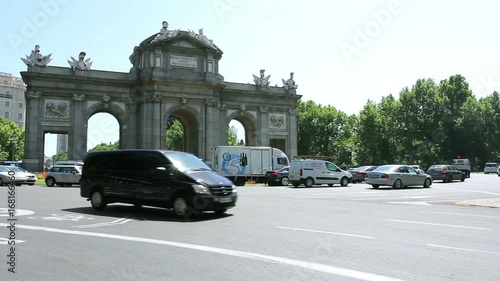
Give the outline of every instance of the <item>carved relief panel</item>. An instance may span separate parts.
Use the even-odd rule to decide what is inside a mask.
[[[286,127],[286,115],[284,114],[270,114],[269,117],[269,126],[270,128],[283,129]]]
[[[45,100],[44,111],[44,117],[53,118],[69,118],[69,101],[53,100]]]

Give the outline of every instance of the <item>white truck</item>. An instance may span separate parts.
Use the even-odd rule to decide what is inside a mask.
[[[466,178],[470,178],[471,170],[471,165],[469,160],[467,159],[453,159],[453,162],[452,160],[451,165],[455,167],[457,169],[465,173]]]
[[[267,182],[265,176],[267,171],[271,171],[280,169],[289,165],[289,160],[285,153],[277,148],[252,146],[219,146],[214,151],[213,168],[216,172],[232,181],[237,186],[244,186],[249,179],[259,183]]]

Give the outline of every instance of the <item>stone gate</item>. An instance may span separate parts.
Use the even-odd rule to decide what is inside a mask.
[[[211,164],[215,146],[228,144],[228,134],[229,122],[234,119],[239,121],[245,129],[245,143],[249,146],[272,146],[281,149],[290,157],[297,154],[297,101],[302,97],[297,94],[292,72],[288,80],[283,79],[283,86],[270,86],[269,79],[261,69],[260,76],[254,76],[254,84],[226,82],[219,72],[219,62],[223,53],[204,33],[202,29],[198,32],[169,29],[165,21],[160,32],[149,37],[135,47],[129,59],[133,66],[128,73],[91,70],[91,62],[82,51],[77,59],[68,60],[70,67],[47,66],[52,58],[40,54],[39,46],[23,61],[29,66],[26,72],[20,72],[26,85],[26,137],[23,163],[28,170],[42,171],[44,163],[44,133],[68,134],[68,159],[84,159],[87,152],[87,122],[92,115],[102,112],[111,113],[119,122],[120,148],[141,148],[166,149],[166,130],[172,118],[179,120],[184,128],[185,150],[194,154]]]

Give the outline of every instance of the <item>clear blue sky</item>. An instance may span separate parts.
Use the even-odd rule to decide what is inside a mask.
[[[128,72],[131,66],[128,58],[134,47],[147,37],[159,31],[163,20],[168,20],[170,29],[196,30],[204,27],[204,33],[218,45],[224,53],[219,70],[228,82],[252,83],[252,74],[258,74],[260,69],[266,69],[266,75],[271,74],[271,85],[278,84],[293,71],[304,101],[310,100],[323,105],[331,105],[349,114],[358,114],[369,98],[376,101],[389,94],[398,95],[402,87],[411,86],[420,78],[431,78],[438,81],[459,73],[466,77],[476,97],[485,96],[500,88],[500,39],[498,17],[500,2],[492,1],[368,0],[349,1],[327,0],[245,0],[153,1],[110,1],[27,0],[23,1],[6,1],[2,6],[0,21],[3,30],[0,48],[0,71],[18,75],[27,68],[19,58],[29,54],[36,44],[41,45],[41,54],[53,53],[52,66],[68,66],[66,60],[84,50],[93,61],[92,69]],[[97,128],[92,140],[94,143],[118,140],[118,126],[116,120],[92,117],[88,129]],[[55,141],[48,137],[45,154],[55,154]],[[100,132],[110,129],[109,134]]]

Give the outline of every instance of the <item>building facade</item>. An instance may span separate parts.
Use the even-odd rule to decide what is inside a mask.
[[[25,92],[26,88],[24,83],[22,79],[17,77],[12,76],[12,74],[8,73],[0,72],[0,116],[5,118],[16,123],[20,128],[25,129],[25,115],[26,109]]]

